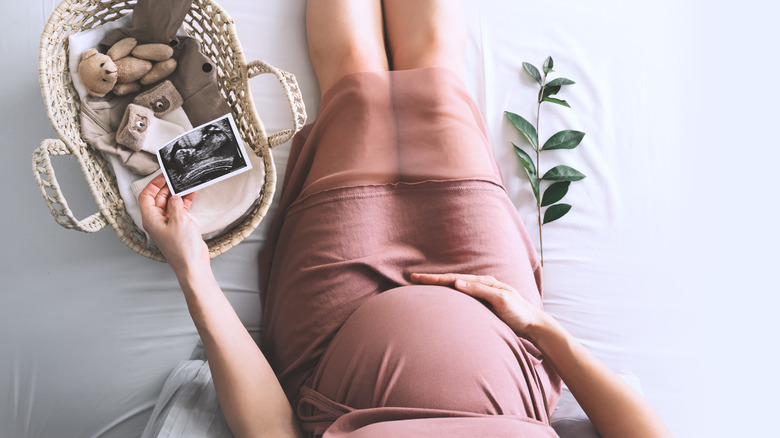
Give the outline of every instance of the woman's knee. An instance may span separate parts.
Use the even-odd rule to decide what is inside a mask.
[[[320,86],[322,94],[343,77],[352,73],[367,71],[388,71],[388,62],[384,51],[371,50],[351,44],[346,44],[339,46],[333,46],[325,50],[314,48],[310,54]]]
[[[447,67],[459,74],[463,68],[463,56],[465,41],[462,45],[456,36],[450,37],[434,32],[419,34],[414,37],[397,38],[391,45],[391,50],[394,70],[404,70],[427,67]]]
[[[381,5],[379,1],[353,0],[312,0],[307,5],[306,21],[310,56],[323,93],[336,81],[347,74],[359,71],[388,70],[388,63],[384,45],[384,40],[382,24]]]
[[[310,56],[313,62],[317,63],[330,70],[337,73],[347,74],[358,71],[388,71],[388,61],[384,48],[370,44],[362,44],[352,41],[347,41],[340,44],[335,44],[323,47],[318,47],[316,43],[310,46]]]
[[[430,0],[421,2],[411,1],[385,2],[385,22],[394,70],[402,70],[434,66],[447,67],[461,74],[465,51],[466,29],[462,6],[459,2],[450,0]]]

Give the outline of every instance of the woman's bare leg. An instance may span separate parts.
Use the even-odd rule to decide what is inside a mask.
[[[358,83],[357,90],[372,92],[356,98],[351,94],[333,94],[325,104],[325,113],[332,115],[339,111],[340,117],[317,117],[317,152],[302,189],[301,197],[340,187],[469,178],[484,178],[499,182],[500,177],[491,153],[479,109],[468,99],[464,99],[463,78],[466,29],[462,8],[458,0],[383,0],[370,30],[371,39],[364,43],[360,32],[351,28],[358,20],[347,20],[343,15],[330,18],[314,14],[324,3],[344,6],[348,13],[359,12],[358,8],[349,10],[349,1],[309,0],[310,29],[309,38],[313,60],[323,94],[345,74],[361,71],[384,70],[387,65],[386,47],[376,42],[383,41],[381,22],[384,13],[384,28],[391,54],[393,70],[410,70],[425,67],[445,67],[461,79],[432,70],[394,74],[375,74],[352,78]],[[359,61],[355,67],[340,59]],[[349,48],[342,52],[338,44],[346,44]],[[330,52],[335,52],[337,60],[328,58]],[[347,26],[331,36],[338,26]],[[317,40],[320,34],[328,40]]]
[[[383,6],[386,33],[390,49],[393,70],[409,70],[430,67],[443,67],[453,72],[460,80],[460,84],[446,80],[435,72],[418,72],[418,77],[429,76],[436,79],[422,80],[415,84],[410,84],[408,92],[415,92],[420,105],[426,108],[425,112],[418,113],[417,117],[425,117],[427,129],[409,137],[406,129],[399,129],[399,145],[398,159],[403,181],[409,182],[466,178],[483,178],[500,182],[500,174],[493,158],[481,114],[474,104],[468,99],[452,98],[463,91],[466,36],[466,22],[463,6],[459,0],[383,0]],[[408,120],[404,113],[396,116],[399,126],[414,126],[415,120]]]
[[[383,0],[383,9],[388,40],[393,62],[392,70],[403,70],[435,66],[449,68],[462,78],[463,76],[466,36],[466,24],[462,4],[457,0]]]
[[[307,4],[306,17],[307,35],[311,60],[323,95],[340,79],[347,74],[363,71],[371,71],[388,70],[388,62],[385,47],[381,0],[310,0]]]

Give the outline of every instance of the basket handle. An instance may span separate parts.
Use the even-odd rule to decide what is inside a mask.
[[[99,211],[82,220],[78,220],[70,209],[57,181],[50,157],[53,156],[72,155],[71,150],[60,139],[45,139],[33,154],[32,165],[33,173],[42,194],[56,222],[65,228],[78,230],[84,232],[96,232],[106,226],[107,222]]]
[[[305,124],[307,117],[306,111],[302,95],[296,79],[294,75],[285,71],[276,68],[262,61],[256,60],[247,64],[248,74],[248,78],[252,78],[260,74],[271,73],[275,75],[280,82],[285,91],[292,114],[294,126],[292,129],[283,130],[267,136],[269,143],[271,149],[286,142],[292,138]]]

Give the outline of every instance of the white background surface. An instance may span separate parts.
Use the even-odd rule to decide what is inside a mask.
[[[574,109],[547,106],[542,115],[542,138],[560,129],[578,129],[588,133],[580,148],[546,158],[548,163],[567,163],[589,175],[566,195],[575,208],[559,222],[545,226],[545,290],[548,309],[611,367],[636,373],[647,395],[679,437],[768,436],[778,403],[775,355],[778,313],[777,167],[780,154],[774,132],[777,113],[776,6],[768,2],[587,2],[472,1],[466,2],[469,13],[468,86],[484,111],[507,186],[533,237],[535,218],[526,181],[521,176],[509,142],[520,140],[502,117],[505,109],[531,117],[536,88],[521,71],[522,60],[539,65],[548,54],[554,56],[557,72],[578,82],[561,93]],[[193,349],[195,332],[169,267],[137,256],[108,229],[91,235],[61,229],[49,214],[31,175],[31,153],[43,138],[56,137],[46,117],[37,80],[38,38],[56,2],[27,3],[3,1],[0,28],[3,68],[0,74],[0,124],[3,248],[0,274],[0,435],[14,437],[91,436],[131,436],[142,428],[166,374]],[[312,117],[319,94],[306,55],[302,1],[225,1],[220,2],[234,19],[248,60],[261,59],[297,75]],[[249,240],[213,262],[218,279],[250,330],[258,329],[256,257],[263,233],[256,232]],[[254,100],[269,132],[288,127],[289,115],[272,78],[252,80]],[[74,160],[56,159],[57,176],[75,213],[83,218],[96,210]],[[286,149],[275,150],[278,168],[284,169]]]

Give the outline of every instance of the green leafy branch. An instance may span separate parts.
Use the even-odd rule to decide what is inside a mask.
[[[554,166],[540,177],[539,173],[540,165],[540,152],[559,149],[573,149],[577,147],[586,133],[572,130],[565,130],[555,133],[540,147],[539,136],[539,118],[542,102],[548,102],[571,108],[569,104],[564,100],[554,97],[564,86],[576,84],[572,80],[561,77],[547,81],[548,74],[553,71],[553,59],[548,56],[543,65],[543,74],[532,64],[523,61],[523,69],[529,75],[540,85],[535,126],[520,115],[507,111],[505,113],[508,119],[529,143],[536,155],[536,160],[514,143],[512,144],[525,170],[532,188],[537,204],[539,231],[539,242],[542,267],[544,262],[542,234],[542,225],[559,219],[568,213],[572,208],[571,204],[559,203],[567,193],[571,182],[583,179],[585,175],[573,168],[565,165]],[[540,198],[540,185],[542,181],[551,182]],[[546,208],[542,217],[542,207]]]

